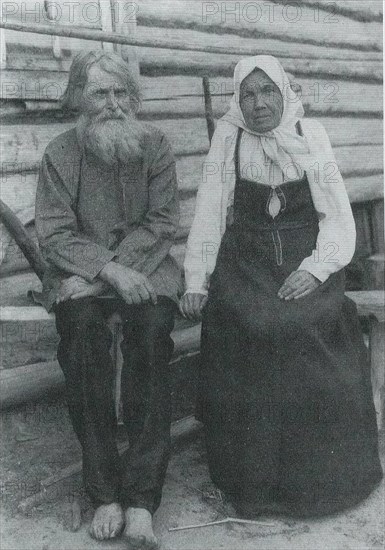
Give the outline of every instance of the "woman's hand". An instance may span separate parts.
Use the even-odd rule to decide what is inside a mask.
[[[190,320],[200,320],[202,316],[202,311],[208,299],[206,295],[199,293],[187,293],[180,299],[179,306],[180,311],[183,316],[184,317]]]
[[[61,283],[56,301],[58,303],[71,299],[77,299],[90,296],[97,296],[103,293],[106,288],[106,284],[100,280],[90,283],[83,278],[75,275],[70,277]]]
[[[291,273],[287,278],[278,292],[278,297],[285,300],[289,300],[301,298],[307,295],[316,289],[321,283],[318,279],[309,272],[305,270],[298,270]]]

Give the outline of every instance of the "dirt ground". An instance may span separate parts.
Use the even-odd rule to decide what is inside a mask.
[[[304,549],[365,549],[384,548],[385,492],[382,483],[362,505],[341,514],[323,519],[300,521],[273,517],[259,518],[265,525],[228,524],[171,532],[170,528],[207,522],[235,515],[230,506],[222,502],[219,494],[212,485],[209,479],[201,437],[199,436],[175,449],[169,468],[162,504],[155,518],[155,531],[161,541],[161,550],[240,550],[261,549],[265,550]],[[39,480],[78,460],[80,456],[79,446],[73,435],[63,399],[53,400],[2,414],[3,440],[1,460],[1,491],[2,501],[0,550],[59,550],[122,549],[127,547],[121,540],[105,543],[96,542],[89,537],[88,528],[92,514],[92,510],[86,498],[78,492],[82,513],[82,524],[78,532],[71,532],[69,526],[69,515],[71,500],[67,493],[51,502],[46,502],[34,508],[26,516],[17,511],[18,501],[36,491]],[[384,432],[381,436],[381,455],[385,458]]]

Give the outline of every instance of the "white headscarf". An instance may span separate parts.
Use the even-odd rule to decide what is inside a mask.
[[[304,170],[304,159],[309,153],[309,148],[306,139],[298,134],[295,127],[297,121],[303,117],[304,113],[303,105],[298,95],[293,92],[288,77],[279,61],[275,57],[268,55],[260,55],[243,59],[236,65],[234,73],[234,94],[231,101],[229,110],[221,119],[235,126],[242,128],[250,134],[255,136],[255,140],[260,143],[266,155],[281,168],[282,172],[287,173],[288,167],[294,163]],[[276,84],[280,91],[283,99],[283,112],[279,125],[271,131],[264,133],[258,133],[247,127],[240,105],[240,89],[242,81],[256,69],[261,69]]]
[[[327,134],[323,126],[317,121],[305,118],[301,124],[304,136],[299,136],[294,125],[305,114],[300,99],[290,100],[290,83],[281,65],[274,57],[262,55],[241,60],[235,68],[234,81],[235,92],[228,113],[219,121],[211,143],[210,151],[203,165],[201,183],[197,194],[195,216],[189,236],[184,264],[187,292],[207,293],[210,276],[214,269],[222,237],[226,229],[228,205],[233,201],[235,182],[234,156],[237,128],[243,128],[246,132],[248,152],[251,156],[262,147],[266,155],[281,168],[283,173],[287,172],[287,163],[294,164],[306,172],[313,201],[319,220],[319,230],[316,247],[308,257],[303,259],[297,269],[309,271],[323,283],[331,275],[349,263],[353,255],[355,247],[355,225],[347,193]],[[270,132],[259,134],[247,128],[239,104],[239,94],[241,81],[256,68],[262,69],[281,90],[284,106],[280,124]]]

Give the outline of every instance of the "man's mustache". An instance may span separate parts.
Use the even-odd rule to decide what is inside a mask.
[[[90,117],[90,121],[93,122],[101,122],[111,120],[121,120],[128,121],[132,118],[131,117],[122,111],[118,112],[118,113],[110,111],[110,112],[106,111],[108,112],[103,112],[99,114],[94,117]]]

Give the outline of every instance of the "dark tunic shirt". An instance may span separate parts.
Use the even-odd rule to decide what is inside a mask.
[[[146,124],[147,134],[141,157],[128,158],[126,163],[110,167],[79,145],[74,128],[55,138],[47,147],[41,163],[36,200],[36,229],[42,253],[49,266],[43,281],[44,305],[49,311],[55,301],[61,281],[75,273],[90,282],[94,281],[103,267],[112,260],[148,275],[158,295],[164,295],[176,300],[182,289],[180,271],[176,262],[169,253],[178,227],[179,213],[177,182],[174,159],[168,141],[158,128]]]

